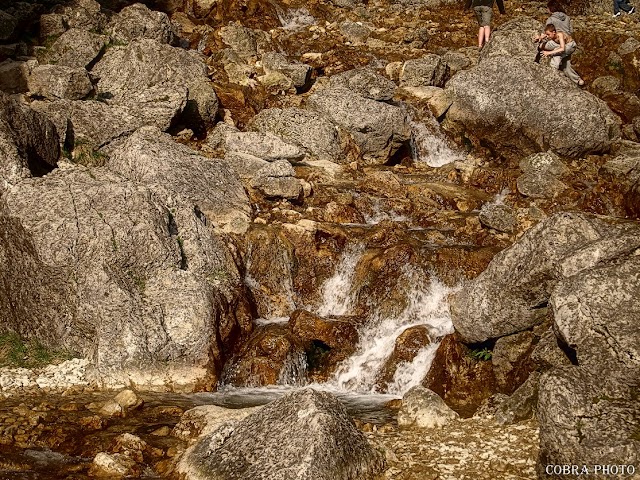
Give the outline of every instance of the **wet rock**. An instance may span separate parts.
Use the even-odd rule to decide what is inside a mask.
[[[534,416],[538,401],[538,392],[540,377],[539,372],[532,372],[525,382],[508,398],[501,402],[494,415],[496,422],[501,425],[505,425],[518,422],[532,418]]]
[[[148,39],[132,41],[128,46],[110,48],[92,70],[100,79],[97,86],[98,92],[108,103],[125,105],[138,103],[146,89],[163,87],[163,90],[188,92],[186,99],[186,105],[180,119],[190,128],[198,132],[202,129],[214,125],[218,107],[218,101],[212,86],[208,78],[205,64],[197,53],[177,48]]]
[[[124,416],[125,412],[125,408],[121,404],[114,400],[108,400],[99,411],[100,415],[108,417],[119,417]]]
[[[302,344],[292,335],[287,327],[281,324],[271,324],[256,328],[250,339],[243,345],[238,355],[226,365],[224,375],[225,383],[237,386],[257,387],[267,385],[302,385],[306,379],[306,356]]]
[[[130,179],[147,185],[161,196],[168,195],[172,192],[187,198],[201,214],[201,220],[228,231],[246,228],[250,211],[247,197],[241,184],[233,172],[221,162],[202,157],[188,147],[175,143],[170,135],[162,133],[156,127],[143,127],[109,152],[108,168]]]
[[[42,65],[34,68],[31,73],[28,79],[28,88],[31,95],[40,96],[54,99],[57,98],[73,100],[79,100],[85,97],[93,90],[93,86],[89,78],[88,72],[83,68],[73,68],[60,65]]]
[[[365,220],[363,216],[357,209],[350,205],[347,205],[335,202],[328,202],[322,212],[322,217],[325,222],[340,223],[364,223]]]
[[[312,69],[309,65],[298,63],[290,63],[282,54],[274,52],[269,52],[262,55],[261,60],[265,73],[276,72],[281,73],[291,80],[293,86],[300,88],[304,87],[309,81]]]
[[[343,160],[341,141],[337,128],[325,117],[314,112],[295,108],[279,109],[273,108],[263,110],[254,117],[250,124],[251,128],[263,133],[268,133],[280,137],[284,142],[294,144],[320,160],[327,160],[339,163]]]
[[[330,77],[330,87],[342,87],[348,89],[362,97],[378,101],[385,101],[390,100],[393,96],[397,87],[394,82],[383,76],[375,72],[375,70],[367,68],[361,68],[347,71]]]
[[[497,340],[493,349],[492,360],[493,368],[498,388],[501,392],[509,394],[513,392],[528,378],[533,366],[529,360],[533,347],[534,336],[532,332],[527,331],[516,334],[503,337]]]
[[[0,41],[6,41],[12,36],[14,31],[18,24],[17,19],[13,16],[3,10],[0,10]]]
[[[378,385],[385,386],[392,382],[397,371],[401,364],[412,362],[420,350],[430,345],[431,341],[428,328],[424,326],[415,326],[406,329],[396,338],[394,348],[392,353],[386,361],[378,377]]]
[[[355,22],[348,20],[343,21],[339,27],[340,31],[348,41],[356,45],[361,44],[366,42],[372,30],[368,26],[364,25],[360,22]]]
[[[423,387],[417,386],[410,389],[403,397],[402,406],[398,414],[398,427],[411,428],[409,427],[428,429],[442,427],[448,423],[458,418],[458,414],[446,405],[442,398],[432,391]]]
[[[0,64],[0,91],[11,94],[28,92],[28,77],[30,72],[26,62],[19,61],[15,61],[8,59],[1,63]]]
[[[88,68],[92,63],[101,53],[109,40],[107,36],[94,33],[76,28],[72,28],[61,35],[44,55],[41,62],[76,68]]]
[[[221,28],[219,31],[220,36],[223,42],[227,45],[242,58],[246,59],[257,55],[257,43],[255,33],[249,28],[233,24]]]
[[[322,90],[310,96],[307,101],[307,105],[327,116],[335,123],[343,127],[350,132],[359,148],[365,163],[374,164],[383,164],[405,142],[410,139],[410,130],[402,110],[395,106],[361,97],[347,89],[338,87]]]
[[[476,410],[487,398],[496,393],[496,383],[491,362],[475,359],[472,355],[471,350],[461,343],[457,334],[445,336],[440,345],[432,362],[431,368],[422,384],[440,395],[448,405],[461,415],[467,417],[471,416]]]
[[[483,225],[501,232],[512,233],[515,229],[517,220],[513,211],[513,209],[506,205],[498,203],[487,203],[482,206],[479,215],[479,220]]]
[[[555,153],[549,151],[531,155],[523,159],[519,164],[520,169],[526,174],[547,174],[558,177],[569,171],[566,166]]]
[[[471,132],[493,148],[524,155],[550,149],[559,154],[567,156],[579,156],[608,149],[612,141],[620,136],[617,118],[602,101],[590,94],[577,88],[567,79],[560,79],[535,63],[508,56],[488,57],[474,68],[457,73],[447,84],[446,90],[454,100],[446,115],[444,127],[456,132]],[[546,106],[551,103],[556,105],[556,114],[543,123],[538,120],[547,117]]]
[[[225,424],[231,424],[236,423],[251,414],[256,412],[261,407],[257,407],[234,409],[225,408],[215,405],[202,405],[188,410],[181,416],[180,420],[172,430],[170,435],[186,441],[202,436],[210,434]]]
[[[302,191],[302,186],[298,179],[295,178],[295,171],[289,162],[285,160],[278,160],[268,164],[259,170],[251,180],[251,186],[257,189],[268,198],[284,198],[294,200],[300,198]]]
[[[443,87],[448,78],[449,72],[449,68],[439,55],[430,54],[419,59],[409,60],[405,62],[400,73],[400,87],[411,87],[430,86]]]
[[[550,296],[557,283],[580,272],[627,254],[640,240],[639,228],[633,223],[618,224],[615,220],[585,214],[563,213],[556,215],[528,230],[516,244],[496,255],[485,271],[453,297],[451,303],[452,318],[455,328],[466,342],[480,342],[525,330],[544,321]]]
[[[227,152],[236,152],[244,154],[248,154],[263,160],[271,162],[279,160],[286,160],[293,161],[300,160],[304,157],[304,153],[296,146],[285,142],[278,137],[269,133],[265,134],[257,132],[228,131],[223,134],[223,141]]]
[[[185,454],[179,465],[179,470],[187,479],[223,477],[229,479],[282,480],[295,478],[301,480],[327,480],[331,479],[350,480],[358,478],[372,478],[384,470],[385,461],[383,455],[369,445],[363,434],[357,431],[345,409],[335,397],[328,393],[305,389],[288,394],[241,421],[231,430],[217,436],[215,432],[204,438]],[[258,456],[247,452],[256,452],[256,445],[261,452]]]
[[[541,471],[547,464],[609,465],[636,465],[639,460],[640,442],[637,437],[637,426],[640,419],[640,405],[637,400],[638,380],[637,369],[613,371],[593,370],[586,367],[571,366],[553,369],[541,376],[537,414],[540,424],[540,452],[537,466]],[[595,474],[594,478],[603,479],[611,477],[606,474]]]
[[[138,408],[142,406],[143,400],[136,395],[133,391],[126,389],[117,394],[113,401],[118,403],[122,408],[126,410],[130,410]]]
[[[607,75],[607,76],[598,77],[591,83],[591,87],[595,93],[601,96],[607,93],[618,91],[621,85],[620,81],[617,77]]]
[[[106,29],[112,39],[121,42],[126,42],[142,38],[152,39],[161,43],[171,44],[174,40],[175,34],[170,20],[166,13],[151,10],[141,3],[137,3],[124,8],[116,15],[111,20]]]
[[[90,475],[95,477],[124,478],[125,476],[132,477],[139,477],[141,473],[142,469],[134,460],[123,454],[110,454],[103,452],[99,452],[94,459],[90,471]]]

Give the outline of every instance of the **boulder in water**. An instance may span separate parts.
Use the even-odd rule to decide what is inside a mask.
[[[420,386],[417,386],[410,389],[403,397],[402,406],[398,414],[398,426],[406,428],[412,427],[428,429],[433,428],[438,428],[443,426],[459,417],[457,413],[447,406],[440,396],[428,389]]]
[[[178,468],[187,480],[212,480],[217,479],[236,480],[356,480],[373,478],[384,471],[385,465],[384,455],[370,446],[363,434],[358,431],[342,405],[332,394],[305,389],[290,393],[271,403],[227,429],[222,429],[204,437],[184,454]]]

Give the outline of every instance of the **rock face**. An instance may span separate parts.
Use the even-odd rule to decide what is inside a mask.
[[[620,223],[591,215],[583,214],[562,213],[558,214],[530,229],[516,244],[496,255],[487,269],[462,290],[453,297],[451,305],[452,320],[456,329],[466,342],[480,342],[525,330],[541,322],[544,318],[552,291],[558,282],[599,264],[627,254],[640,244],[640,227],[633,223]]]
[[[72,100],[78,100],[83,98],[91,92],[93,87],[88,74],[85,69],[74,68],[57,65],[43,65],[34,68],[29,76],[28,83],[29,90],[31,94],[50,98],[64,98]]]
[[[186,105],[181,117],[187,126],[197,129],[213,127],[218,107],[218,101],[207,75],[206,67],[198,53],[177,48],[148,39],[135,40],[127,46],[110,48],[92,70],[100,79],[97,86],[98,92],[108,103],[126,105],[139,102],[146,89],[153,88],[158,92],[153,96],[160,99],[176,91],[186,93]]]
[[[536,46],[532,42],[532,37],[539,34],[543,29],[543,25],[538,21],[532,18],[522,16],[506,22],[492,32],[491,39],[482,50],[480,54],[480,62],[490,58],[518,57],[524,61],[533,62],[536,52]]]
[[[99,168],[89,169],[79,168],[59,169],[43,178],[27,179],[7,191],[2,215],[18,235],[11,238],[7,248],[27,252],[24,256],[8,260],[13,271],[27,275],[36,270],[43,283],[35,292],[40,292],[49,285],[56,286],[42,301],[43,306],[28,313],[11,302],[3,301],[2,318],[12,319],[10,326],[21,335],[40,338],[48,344],[66,348],[91,359],[101,380],[111,384],[130,379],[139,384],[173,382],[177,385],[193,385],[208,375],[207,368],[213,365],[212,374],[221,366],[223,344],[239,331],[233,305],[238,303],[239,274],[225,244],[210,233],[188,203],[175,201],[172,214],[145,186],[135,184]],[[26,290],[36,279],[16,284],[8,294],[15,299],[34,295]],[[47,300],[51,295],[58,304],[53,308]],[[55,307],[57,313],[55,320],[50,322]]]
[[[601,100],[586,92],[579,90],[569,81],[550,74],[548,67],[509,56],[488,57],[472,69],[457,73],[447,84],[445,92],[454,100],[446,115],[445,128],[458,132],[471,132],[490,146],[515,155],[529,154],[550,149],[559,154],[569,156],[579,156],[608,149],[612,141],[619,137],[618,119]],[[554,105],[555,115],[547,115],[548,105]]]
[[[107,28],[111,37],[117,41],[126,42],[142,38],[146,38],[154,40],[160,43],[171,44],[174,40],[175,36],[171,22],[166,13],[150,10],[143,4],[137,3],[122,9],[118,14],[114,16]]]
[[[345,409],[335,397],[328,393],[305,389],[288,394],[242,420],[232,427],[219,430],[205,437],[186,453],[179,465],[179,470],[189,480],[221,479],[238,480],[250,478],[257,480],[353,480],[373,478],[384,470],[385,461],[381,453],[371,448],[366,439],[355,427]]]
[[[406,141],[410,139],[410,132],[403,113],[399,108],[388,104],[364,98],[341,86],[322,90],[310,96],[307,104],[312,108],[326,115],[334,122],[350,132],[359,148],[365,162],[374,164],[383,163]]]
[[[177,194],[189,200],[200,213],[202,220],[224,230],[242,230],[248,221],[250,212],[249,201],[243,188],[236,175],[222,162],[201,156],[188,147],[175,143],[170,135],[162,133],[156,127],[143,127],[110,151],[110,157],[107,163],[108,168],[135,182],[147,185],[162,198],[167,198]]]
[[[400,85],[403,87],[415,87],[428,86],[443,87],[449,75],[449,68],[439,55],[430,54],[422,58],[408,61],[404,64],[400,73]]]
[[[99,55],[105,47],[108,41],[108,37],[77,28],[72,28],[61,35],[51,47],[44,60],[49,63],[76,68],[87,68]]]
[[[458,418],[458,414],[448,407],[440,397],[435,392],[423,387],[417,386],[410,389],[403,397],[402,402],[402,406],[398,414],[398,424],[400,427],[433,428],[441,427]]]

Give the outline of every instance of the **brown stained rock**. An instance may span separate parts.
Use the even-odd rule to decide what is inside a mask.
[[[427,198],[435,202],[438,206],[465,212],[481,208],[480,207],[491,198],[483,192],[475,189],[470,189],[457,185],[445,183],[417,183],[407,187],[408,195],[410,199],[419,198],[423,199]]]
[[[305,358],[303,345],[292,335],[286,326],[275,324],[257,327],[247,343],[243,345],[238,355],[227,363],[224,374],[224,383],[239,386],[260,386],[281,384],[290,372],[294,376],[307,374],[303,372],[297,371],[289,372],[286,368],[300,366],[299,361]]]
[[[325,222],[340,223],[364,223],[364,218],[360,212],[350,205],[345,205],[334,202],[329,202],[322,211],[322,215]]]
[[[428,328],[424,326],[415,326],[407,329],[396,338],[393,352],[386,362],[379,374],[377,384],[381,387],[379,391],[385,391],[386,385],[392,381],[395,373],[399,365],[404,362],[411,362],[419,351],[430,344],[431,340]]]
[[[103,418],[98,415],[92,415],[88,416],[85,416],[78,419],[78,423],[82,428],[82,429],[91,431],[102,430],[107,427],[107,420]]]
[[[494,347],[491,360],[493,367],[498,389],[501,393],[511,394],[527,379],[534,367],[530,357],[534,347],[534,334],[528,330],[520,333],[503,337],[497,340]]]
[[[445,337],[442,341],[434,359],[431,368],[422,384],[440,395],[451,408],[465,417],[471,416],[481,403],[496,392],[496,381],[491,362],[487,361],[477,360],[471,357],[471,350],[461,342],[458,334],[452,334]]]

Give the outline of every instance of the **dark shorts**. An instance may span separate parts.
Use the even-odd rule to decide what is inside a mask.
[[[480,26],[489,26],[491,22],[492,18],[492,8],[485,6],[477,6],[472,8],[476,14],[478,22]]]

